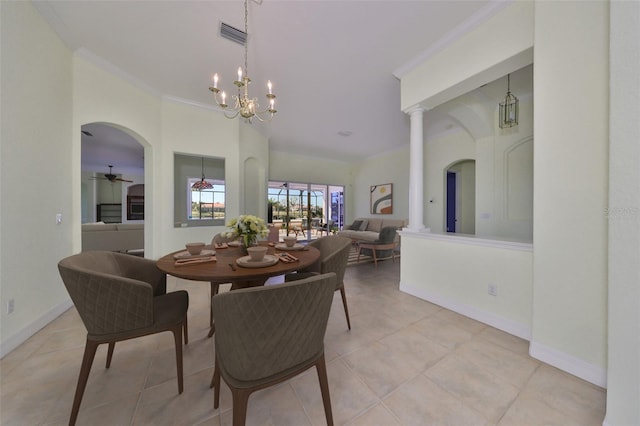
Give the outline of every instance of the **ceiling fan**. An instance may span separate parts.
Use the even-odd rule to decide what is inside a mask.
[[[109,164],[109,173],[105,173],[103,177],[95,176],[97,177],[92,177],[89,179],[96,180],[107,180],[112,183],[117,181],[122,182],[127,182],[131,183],[134,181],[130,180],[122,179],[117,177],[117,175],[113,174],[112,171],[113,166]]]

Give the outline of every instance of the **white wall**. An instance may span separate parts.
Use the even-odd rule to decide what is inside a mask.
[[[180,103],[166,100],[162,102],[162,144],[159,161],[154,167],[157,172],[154,187],[160,197],[154,204],[153,214],[161,220],[156,231],[164,237],[154,245],[155,253],[152,257],[157,257],[180,248],[186,243],[192,241],[200,241],[209,242],[216,233],[227,230],[224,226],[178,228],[174,227],[173,203],[173,193],[165,188],[173,188],[173,154],[177,152],[187,154],[225,158],[225,175],[226,195],[225,214],[227,218],[238,216],[241,212],[239,207],[242,196],[240,180],[239,137],[239,124],[237,120],[229,120],[217,112]]]
[[[79,224],[80,218],[72,209],[72,190],[81,186],[73,186],[72,159],[70,153],[72,134],[72,58],[70,53],[29,2],[4,2],[0,3],[1,122],[0,129],[1,150],[0,187],[0,274],[1,338],[0,357],[4,355],[70,306],[69,298],[57,271],[57,261],[72,250],[71,230],[76,216]],[[8,300],[14,300],[14,312],[8,316],[5,309]],[[56,213],[62,213],[62,224],[56,225]]]
[[[501,242],[466,237],[426,233],[402,232],[401,282],[400,290],[456,311],[510,333],[526,339],[530,339],[532,311],[531,299],[532,295],[532,244]],[[497,287],[497,296],[488,295],[489,283]]]
[[[534,253],[533,334],[530,352],[534,356],[602,386],[606,385],[607,338],[607,221],[604,213],[607,203],[608,159],[608,32],[608,2],[540,2],[535,6],[534,129],[535,136],[534,165]],[[559,93],[565,99],[575,99],[568,115],[565,103],[557,101]]]
[[[640,232],[640,143],[640,104],[638,100],[640,96],[640,2],[616,2],[611,2],[610,27],[610,144],[609,194],[608,219],[609,224],[608,349],[607,392],[607,410],[604,425],[640,425],[640,322]]]
[[[409,145],[407,145],[399,149],[371,156],[360,162],[352,164],[353,186],[345,193],[350,203],[347,207],[347,216],[344,222],[348,224],[358,217],[371,217],[375,216],[370,212],[370,186],[389,183],[393,183],[393,213],[389,215],[376,215],[376,217],[407,220],[409,215],[408,205],[409,193]]]
[[[428,106],[442,98],[451,85],[457,91],[459,81],[472,81],[484,74],[534,46],[534,128],[535,140],[534,159],[533,262],[532,333],[531,354],[549,363],[602,386],[606,384],[606,268],[607,250],[605,209],[607,196],[608,82],[608,2],[546,2],[514,2],[497,15],[418,67],[403,80],[403,108],[418,102]],[[424,269],[422,261],[411,263],[403,252],[402,263],[403,274]],[[558,100],[558,94],[575,101],[567,115],[566,105]],[[499,31],[510,33],[510,37],[502,37]]]
[[[252,214],[261,217],[266,221],[267,219],[267,193],[269,170],[269,142],[251,125],[243,122],[240,127],[240,149],[239,154],[242,165],[241,180],[241,185],[244,195],[240,207],[240,211],[246,214]]]

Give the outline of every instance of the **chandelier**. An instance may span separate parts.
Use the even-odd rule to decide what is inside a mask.
[[[267,82],[268,93],[266,95],[268,102],[268,107],[260,112],[257,98],[249,98],[248,87],[251,81],[248,75],[247,55],[248,49],[248,37],[244,44],[244,74],[242,67],[238,67],[237,80],[233,82],[237,89],[237,95],[233,95],[234,103],[233,108],[228,108],[226,101],[226,93],[218,88],[218,73],[214,74],[213,79],[213,86],[208,88],[214,95],[215,102],[225,111],[224,116],[232,120],[239,115],[244,118],[249,122],[254,117],[261,121],[270,121],[277,111],[275,108],[275,95],[272,91],[272,85],[271,80]],[[245,33],[248,34],[248,0],[244,0]],[[232,111],[228,115],[227,111]]]
[[[510,89],[510,76],[508,73],[508,88],[506,96],[503,102],[499,103],[499,128],[508,128],[513,127],[518,125],[519,105],[518,98],[511,94]]]

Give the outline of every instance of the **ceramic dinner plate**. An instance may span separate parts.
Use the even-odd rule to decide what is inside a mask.
[[[276,248],[280,250],[290,250],[294,251],[297,250],[301,250],[305,247],[303,246],[305,245],[296,243],[291,247],[286,246],[286,244],[284,243],[278,243],[280,244],[276,244],[275,247]]]
[[[258,261],[253,261],[250,256],[244,256],[237,259],[236,262],[239,266],[249,268],[257,268],[271,266],[277,263],[279,260],[278,256],[266,254],[262,260]]]
[[[233,247],[237,247],[241,245],[242,244],[238,241],[233,241],[226,243],[229,245],[227,246]]]
[[[179,253],[176,253],[174,256],[175,259],[195,259],[203,257],[209,257],[215,255],[215,250],[203,249],[200,254],[196,255],[191,255],[188,251],[184,251]]]

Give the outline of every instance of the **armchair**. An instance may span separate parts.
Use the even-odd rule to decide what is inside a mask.
[[[245,424],[249,396],[254,391],[278,384],[315,366],[318,374],[327,424],[333,424],[323,342],[337,277],[332,273],[312,277],[292,283],[243,289],[217,295],[212,298],[217,329],[215,336],[215,367],[211,385],[214,389],[214,408],[219,408],[220,376],[231,389],[233,402],[233,426],[240,426]]]
[[[166,293],[166,275],[156,268],[155,262],[147,259],[109,251],[88,251],[62,259],[58,265],[59,272],[66,288],[87,330],[85,349],[72,408],[69,424],[74,425],[77,419],[79,409],[97,348],[101,344],[108,343],[106,369],[110,366],[116,342],[167,331],[174,334],[179,394],[183,391],[182,334],[183,328],[185,344],[188,343],[187,325],[188,293],[184,291]]]
[[[285,275],[285,281],[292,281],[306,278],[313,275],[332,272],[336,274],[336,291],[340,291],[349,331],[351,328],[344,284],[344,276],[347,263],[352,244],[350,239],[338,236],[328,236],[320,238],[309,243],[308,245],[317,248],[320,252],[320,258],[316,263],[295,273]]]

